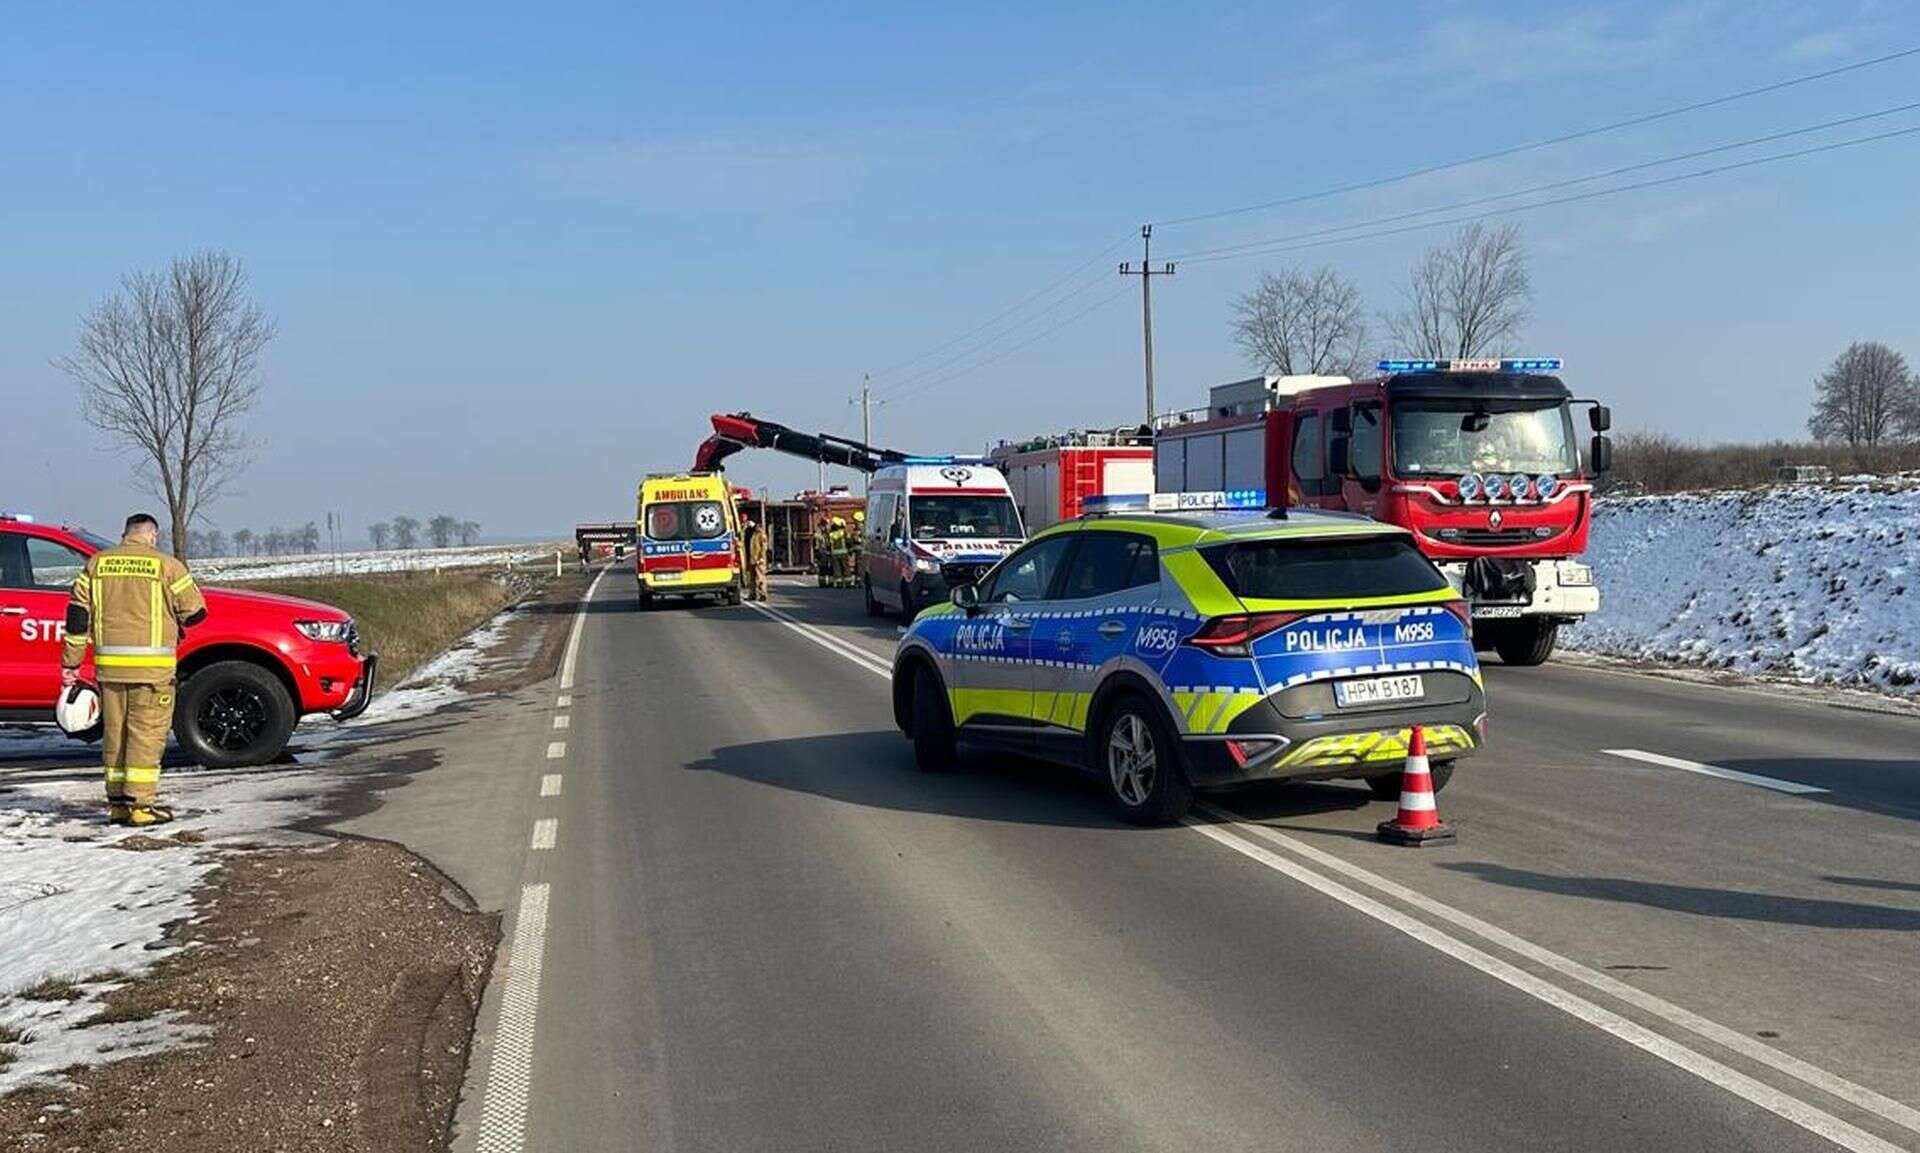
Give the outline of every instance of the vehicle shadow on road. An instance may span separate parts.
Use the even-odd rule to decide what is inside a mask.
[[[757,784],[803,792],[859,806],[991,821],[1082,827],[1132,828],[1107,814],[1090,782],[1071,770],[1006,754],[963,748],[961,766],[949,773],[929,774],[917,770],[910,745],[893,730],[795,737],[716,748],[708,756],[687,764],[686,770],[720,773]]]
[[[1201,800],[1215,803],[1238,819],[1255,822],[1276,821],[1363,809],[1376,803],[1371,792],[1361,783],[1264,781],[1228,790],[1202,793]],[[1283,826],[1287,832],[1310,833],[1369,840],[1374,839],[1372,831],[1301,825],[1289,823]]]
[[[1743,758],[1715,759],[1715,766],[1776,779],[1805,781],[1832,790],[1828,793],[1807,796],[1808,800],[1906,820],[1920,820],[1920,760],[1809,757],[1803,758]],[[1875,794],[1898,796],[1898,800],[1879,800]],[[1809,776],[1809,769],[1818,769],[1818,775]]]
[[[1639,905],[1705,917],[1841,930],[1920,931],[1920,909],[1651,882],[1616,877],[1556,875],[1481,862],[1446,862],[1436,867],[1499,885],[1566,896]]]

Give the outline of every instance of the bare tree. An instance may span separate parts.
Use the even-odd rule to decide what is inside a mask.
[[[320,530],[315,522],[309,521],[294,534],[299,548],[305,553],[310,555],[320,550],[322,535]]]
[[[246,295],[247,279],[240,261],[221,251],[205,251],[174,260],[164,273],[129,273],[119,291],[95,307],[82,321],[77,353],[55,362],[80,388],[84,418],[134,455],[167,504],[172,538],[181,557],[188,556],[189,524],[246,461],[246,444],[239,424],[258,396],[261,352],[274,335],[273,324]]]
[[[456,537],[459,523],[458,519],[449,514],[441,513],[430,518],[427,527],[428,536],[434,548],[448,548]]]
[[[462,546],[471,546],[477,543],[481,527],[478,522],[467,520],[458,525],[457,532]]]
[[[242,555],[247,555],[251,553],[255,537],[251,530],[243,528],[235,531],[232,535],[232,541],[237,552]]]
[[[1405,307],[1384,319],[1399,351],[1408,355],[1439,358],[1481,357],[1511,350],[1528,318],[1533,289],[1518,225],[1511,223],[1492,228],[1477,222],[1461,228],[1447,242],[1429,249],[1414,263],[1401,293]]]
[[[396,547],[403,550],[413,549],[417,546],[420,521],[408,516],[398,516],[391,521],[391,529]]]
[[[270,556],[282,555],[288,548],[288,534],[277,526],[268,528],[262,539],[262,546],[266,554]]]
[[[1250,361],[1265,372],[1355,375],[1362,366],[1367,333],[1364,302],[1359,287],[1329,265],[1306,271],[1291,269],[1263,274],[1255,288],[1237,298],[1234,305],[1233,336]]]
[[[382,521],[373,523],[368,526],[369,538],[375,550],[382,550],[386,549],[391,527],[386,522]]]
[[[1853,449],[1872,448],[1897,432],[1910,437],[1920,433],[1920,388],[1901,354],[1879,342],[1854,342],[1815,380],[1815,396],[1808,426],[1810,433],[1820,440],[1843,440]]]

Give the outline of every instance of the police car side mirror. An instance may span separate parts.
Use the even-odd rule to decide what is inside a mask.
[[[973,615],[979,609],[979,592],[977,586],[969,584],[957,587],[952,590],[950,599],[954,605],[969,615]]]

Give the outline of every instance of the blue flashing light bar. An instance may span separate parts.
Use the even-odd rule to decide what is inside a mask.
[[[992,464],[990,458],[979,456],[942,455],[938,456],[908,456],[900,459],[899,463],[910,465],[954,465],[987,466]]]
[[[1485,372],[1530,373],[1557,372],[1563,368],[1563,359],[1555,357],[1533,358],[1412,359],[1383,359],[1377,362],[1377,370],[1383,373],[1440,372]]]
[[[1140,493],[1091,495],[1083,498],[1081,502],[1082,513],[1108,513],[1128,511],[1146,511],[1150,506],[1150,494]]]
[[[1149,507],[1155,511],[1177,511],[1235,509],[1264,509],[1268,507],[1266,489],[1245,489],[1169,493],[1154,493],[1149,499]]]

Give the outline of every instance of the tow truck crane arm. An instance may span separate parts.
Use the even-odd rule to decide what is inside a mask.
[[[694,463],[695,471],[713,471],[720,467],[725,458],[747,447],[772,449],[800,457],[870,473],[888,464],[907,461],[907,454],[828,434],[808,434],[742,412],[734,414],[713,414],[710,419],[715,432],[698,446]]]

